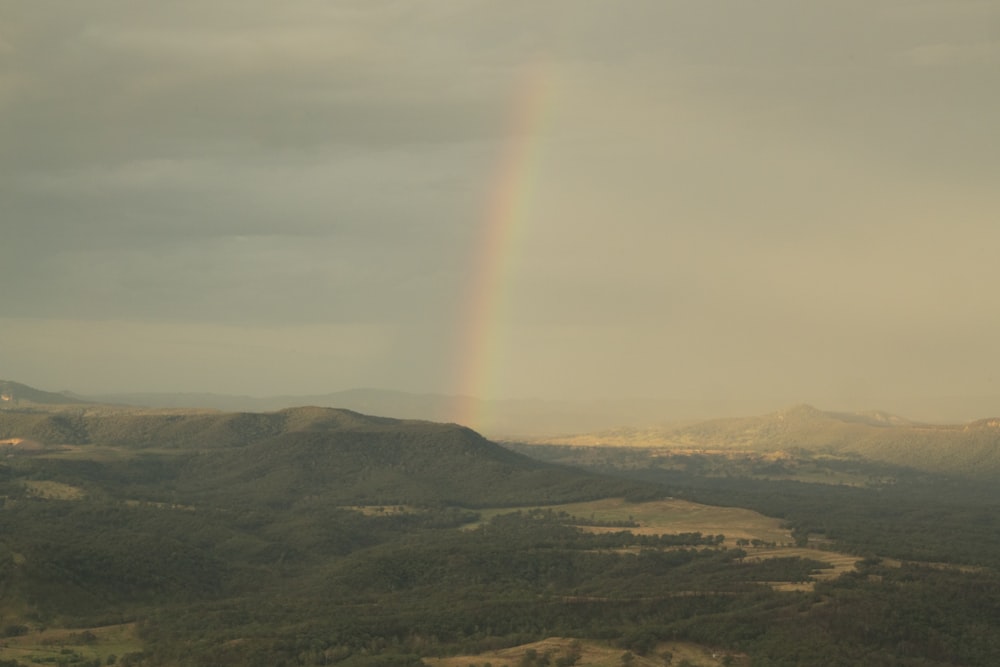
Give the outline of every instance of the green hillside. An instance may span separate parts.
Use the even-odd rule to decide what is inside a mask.
[[[656,455],[639,461],[623,448],[625,465],[590,471],[546,463],[500,446],[459,425],[371,417],[346,410],[306,407],[267,413],[120,409],[104,406],[36,406],[0,410],[0,667],[55,665],[150,667],[258,666],[425,667],[449,656],[466,656],[458,666],[494,664],[499,649],[532,646],[552,637],[566,638],[559,654],[526,648],[514,667],[655,667],[659,665],[993,665],[1000,648],[1000,517],[992,485],[911,475],[852,461],[849,468],[872,485],[813,484],[660,466]],[[802,412],[783,422],[837,419]],[[858,418],[839,421],[853,428],[883,428]]]
[[[304,498],[342,504],[390,503],[476,506],[563,502],[636,492],[637,486],[545,464],[501,447],[458,425],[372,417],[345,410],[305,407],[269,413],[234,413],[95,409],[51,411],[7,411],[0,413],[0,439],[25,439],[43,450],[34,453],[35,465],[49,470],[62,483],[107,489],[122,487],[143,500],[168,502],[177,494],[198,502],[290,505]],[[106,460],[81,461],[98,453]],[[169,480],[171,492],[165,495],[162,485]]]
[[[185,466],[183,487],[191,493],[216,501],[230,495],[255,502],[288,504],[303,496],[344,504],[440,504],[470,507],[563,502],[570,498],[592,498],[636,492],[634,487],[614,480],[585,475],[557,466],[544,464],[505,449],[464,428],[420,422],[398,422],[382,419],[362,423],[358,414],[344,413],[352,424],[321,429],[315,421],[302,421],[300,431],[287,431],[243,446],[208,451]],[[292,410],[284,415],[294,419],[301,416]]]

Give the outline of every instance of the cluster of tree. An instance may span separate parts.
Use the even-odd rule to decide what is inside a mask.
[[[604,518],[586,517],[582,517],[570,514],[562,509],[558,511],[548,508],[535,508],[528,511],[529,515],[536,518],[559,522],[567,524],[579,526],[602,527],[613,527],[630,528],[639,527],[639,524],[630,517],[628,519],[618,520]]]
[[[714,457],[721,468],[708,475],[679,470],[640,450],[620,452],[618,448],[601,454],[600,462],[591,467],[594,471],[662,485],[672,496],[709,504],[747,508],[784,520],[803,544],[813,535],[829,539],[831,548],[861,555],[877,554],[898,559],[1000,567],[1000,500],[996,495],[994,482],[926,473],[877,462],[828,460],[823,465],[849,469],[859,476],[894,480],[885,486],[856,486],[757,479],[725,468],[726,457]],[[538,447],[538,453],[550,459],[587,467],[595,455],[586,448],[553,447]],[[535,451],[536,446],[520,448],[525,451]]]

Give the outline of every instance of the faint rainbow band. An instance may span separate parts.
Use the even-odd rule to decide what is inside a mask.
[[[518,242],[524,231],[526,216],[535,189],[541,144],[540,138],[552,97],[548,68],[543,64],[535,64],[521,73],[512,102],[506,139],[489,190],[466,297],[461,315],[456,386],[458,390],[453,421],[475,428],[482,428],[490,424],[486,398],[497,398],[499,369],[511,353],[505,333],[510,320],[512,295],[511,282]]]

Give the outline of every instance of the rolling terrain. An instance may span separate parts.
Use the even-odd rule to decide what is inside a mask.
[[[166,501],[156,484],[169,482],[172,492],[222,502],[235,496],[240,502],[293,504],[304,498],[350,503],[443,503],[469,506],[510,504],[515,497],[532,502],[550,502],[624,491],[626,485],[533,460],[492,443],[466,428],[451,424],[372,417],[345,410],[309,407],[288,409],[270,413],[223,413],[211,411],[145,410],[84,407],[80,409],[0,411],[0,441],[6,441],[9,456],[30,455],[41,463],[64,470],[94,470],[95,479],[83,478],[85,486],[112,479],[123,484],[134,483],[140,469],[155,468],[159,478],[151,478],[149,488],[138,486],[136,491],[151,501]],[[107,461],[100,467],[82,465],[96,456]]]
[[[135,666],[274,665],[362,667],[504,665],[539,667],[659,665],[989,665],[1000,652],[1000,515],[991,478],[946,476],[840,454],[793,450],[781,459],[689,451],[666,457],[653,448],[540,444],[503,447],[459,425],[369,416],[344,409],[301,407],[262,413],[182,409],[144,409],[37,401],[0,409],[0,665],[131,665]],[[796,410],[779,420],[788,443],[807,433],[811,421],[844,423],[846,428],[902,428]],[[728,434],[747,452],[768,430],[743,421],[685,430],[690,439]]]
[[[74,396],[84,402],[138,407],[194,409],[198,408],[237,412],[263,412],[310,405],[348,409],[370,415],[447,422],[455,420],[457,414],[472,412],[491,414],[486,426],[493,437],[519,435],[555,434],[587,430],[605,429],[624,424],[656,424],[665,419],[698,416],[709,417],[765,409],[771,402],[751,401],[713,401],[638,399],[592,400],[553,400],[531,399],[485,400],[470,397],[439,394],[424,394],[369,388],[358,388],[322,394],[255,396],[202,393],[123,393]]]
[[[795,402],[795,398],[694,399],[690,398],[617,398],[582,400],[513,399],[485,400],[470,397],[428,393],[417,393],[371,388],[358,388],[326,393],[256,396],[202,393],[166,393],[62,394],[86,403],[155,408],[209,409],[230,412],[266,412],[307,405],[348,409],[371,415],[442,422],[455,421],[457,414],[469,414],[469,406],[476,412],[490,415],[483,424],[472,425],[490,438],[504,440],[544,436],[551,437],[632,427],[644,431],[658,431],[663,424],[686,420],[709,421],[729,418],[733,415],[765,414]],[[964,423],[997,413],[1000,400],[994,396],[937,396],[900,401],[887,398],[862,402],[862,406],[873,405],[886,406],[891,413],[919,416],[924,423],[947,424]],[[855,408],[842,400],[830,399],[819,404],[837,406],[840,415],[849,416]]]
[[[884,413],[842,413],[822,411],[807,405],[800,406],[757,417],[716,419],[650,429],[623,429],[571,436],[537,439],[537,444],[644,448],[669,453],[712,453],[732,455],[799,454],[822,455],[845,459],[860,459],[930,472],[991,477],[1000,474],[1000,418],[983,419],[964,424],[940,425],[918,423]]]

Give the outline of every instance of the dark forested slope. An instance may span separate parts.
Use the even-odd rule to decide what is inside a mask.
[[[382,503],[459,504],[468,507],[560,502],[636,492],[640,486],[544,463],[504,448],[459,425],[372,417],[345,410],[305,407],[269,413],[233,413],[90,409],[47,412],[34,410],[0,411],[0,439],[32,441],[33,468],[62,483],[119,494],[124,487],[133,497],[153,501],[172,501],[181,497],[187,503],[292,504],[303,498],[348,504]],[[10,454],[28,451],[8,444]],[[104,452],[97,460],[91,452]]]

